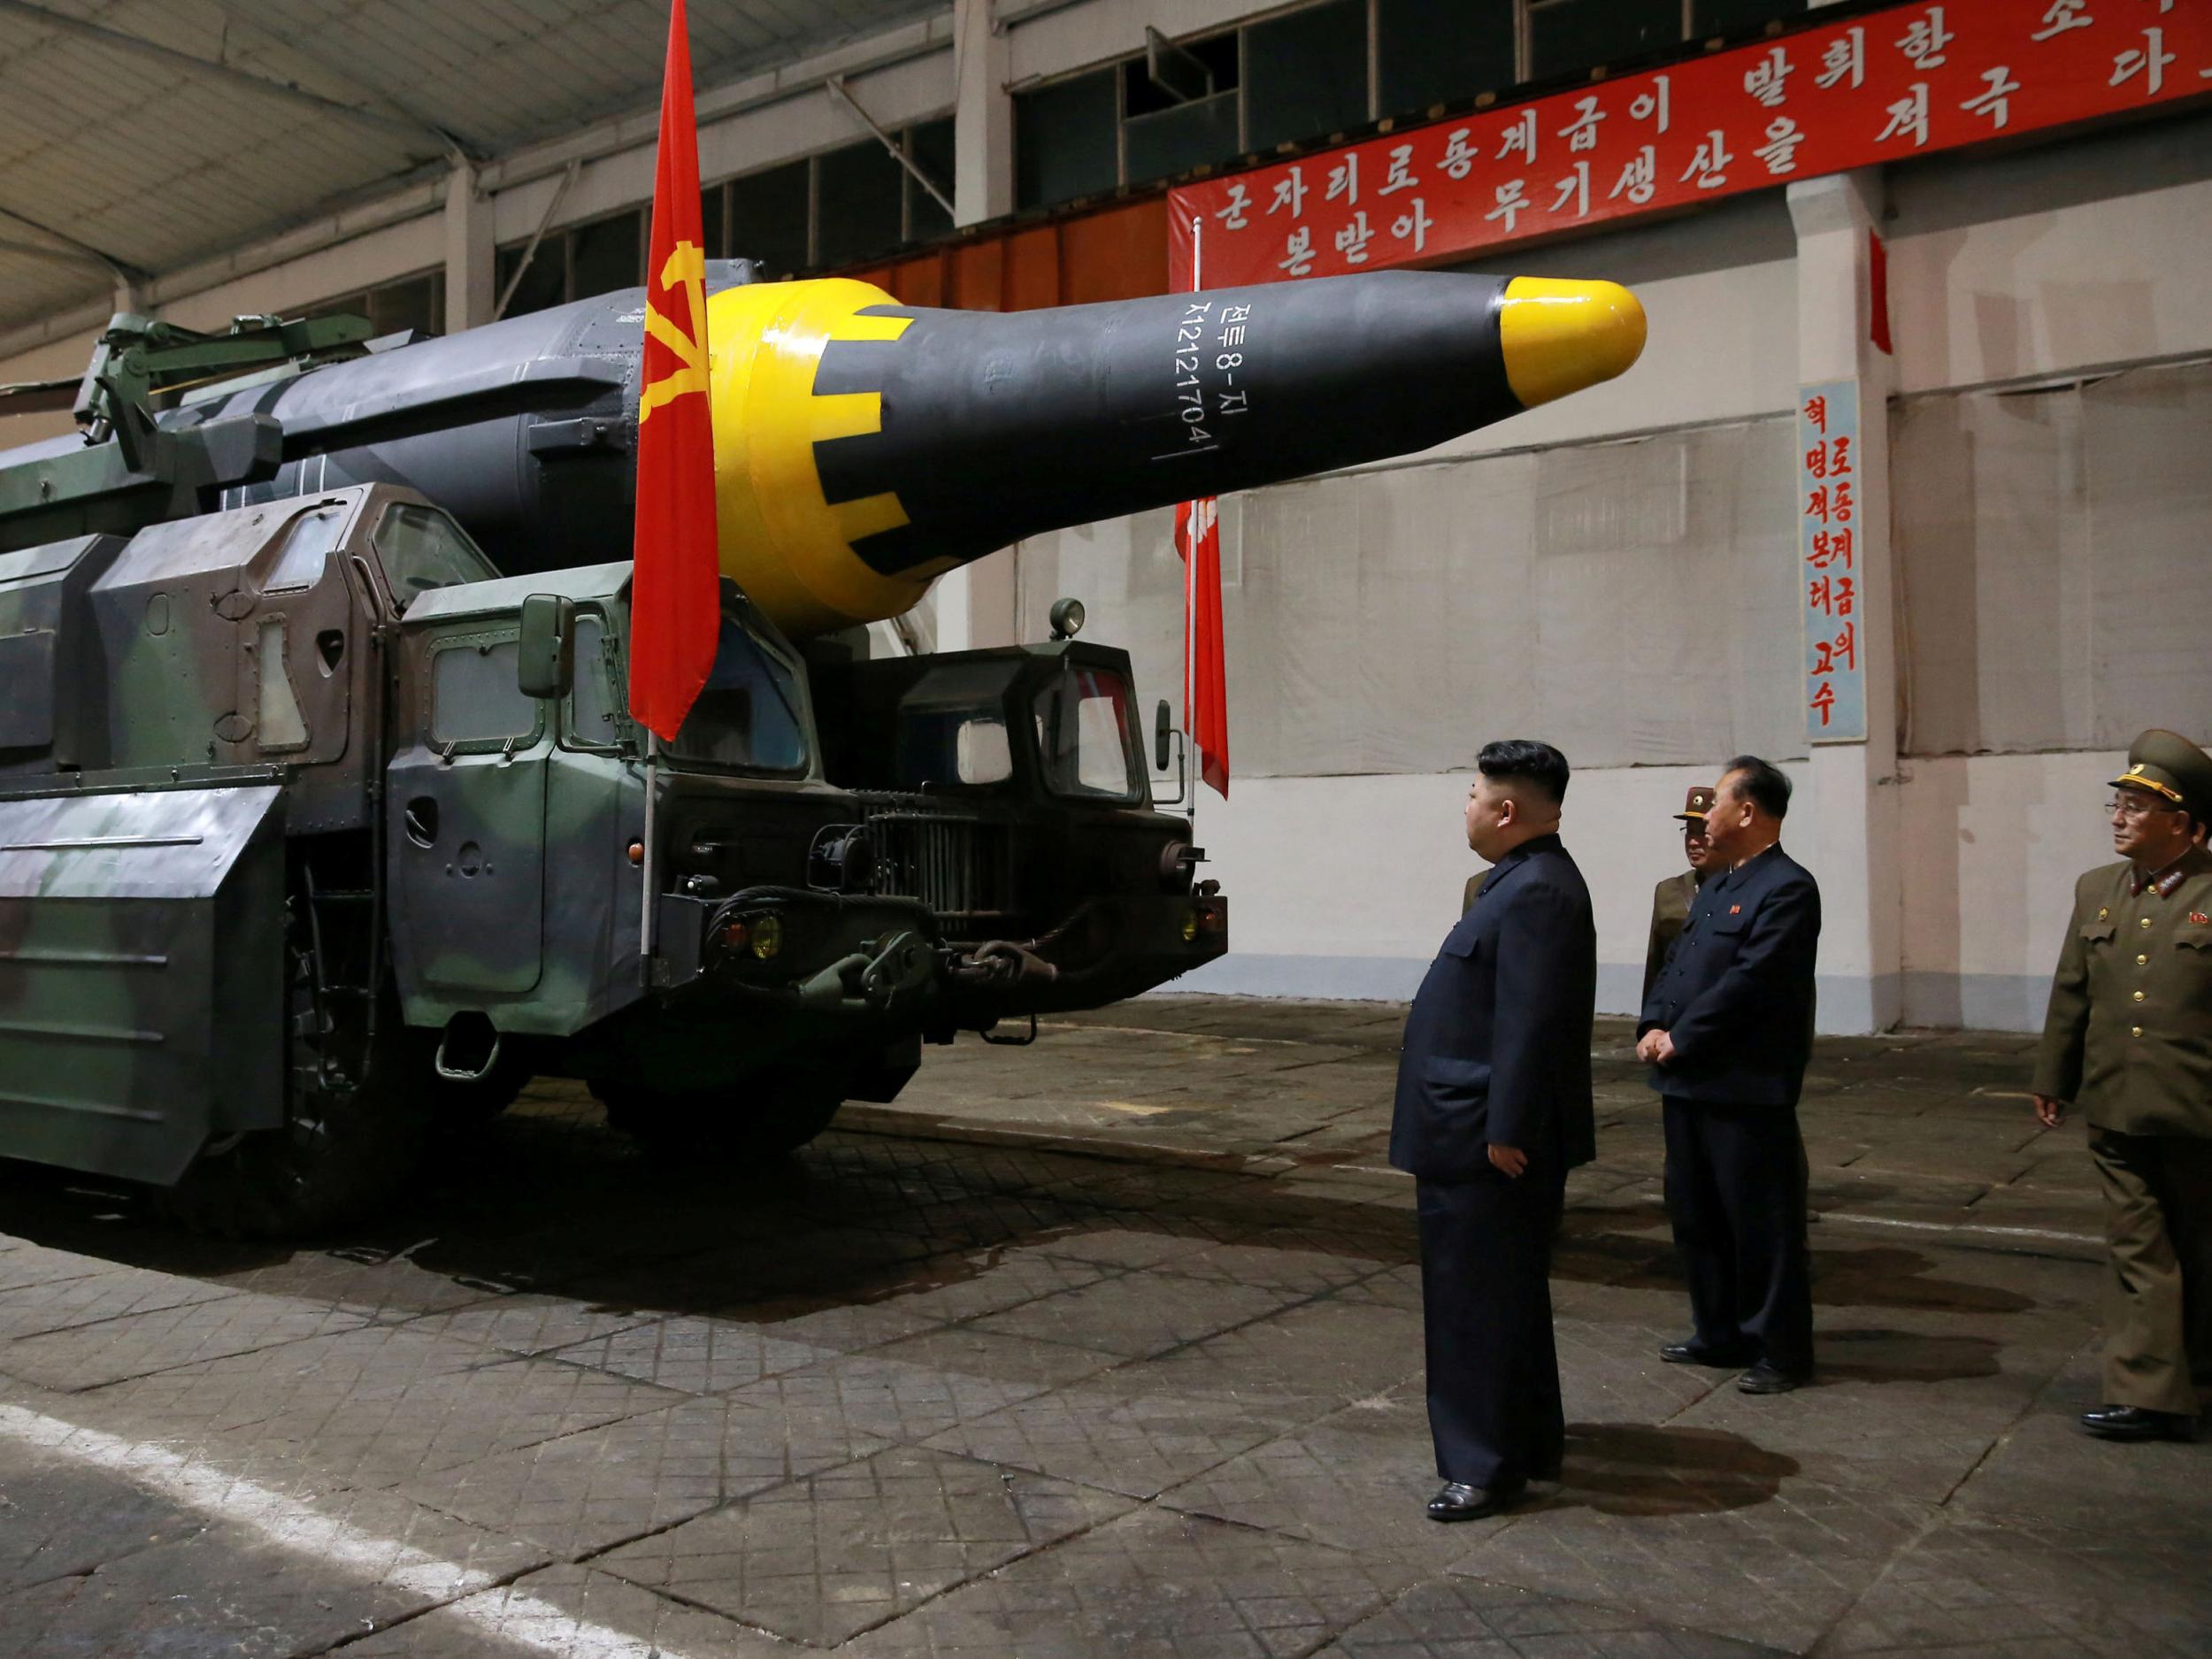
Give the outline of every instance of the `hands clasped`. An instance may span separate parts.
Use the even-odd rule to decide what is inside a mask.
[[[1664,1065],[1672,1058],[1675,1051],[1669,1032],[1660,1029],[1655,1029],[1645,1033],[1637,1045],[1635,1056],[1644,1064]]]

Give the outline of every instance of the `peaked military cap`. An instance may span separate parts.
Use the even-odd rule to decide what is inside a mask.
[[[2144,789],[2170,804],[2185,809],[2200,821],[2212,822],[2212,758],[2195,744],[2175,732],[2154,727],[2140,733],[2130,749],[2128,768],[2111,781],[2114,786]]]
[[[1715,798],[1716,789],[1710,786],[1694,786],[1688,790],[1684,810],[1673,816],[1679,820],[1696,820],[1701,822],[1707,818]]]

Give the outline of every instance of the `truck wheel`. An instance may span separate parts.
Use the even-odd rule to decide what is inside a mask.
[[[227,1239],[287,1239],[322,1233],[373,1211],[415,1170],[421,1150],[429,1102],[406,1064],[409,1045],[396,997],[387,984],[370,1040],[365,997],[333,1001],[328,1018],[316,1004],[314,963],[299,926],[287,929],[292,975],[285,1123],[279,1128],[236,1134],[211,1142],[162,1199],[171,1217],[194,1231]]]
[[[812,1141],[827,1128],[842,1102],[837,1092],[819,1086],[788,1086],[764,1094],[753,1090],[661,1091],[626,1083],[592,1083],[592,1092],[606,1105],[609,1125],[637,1141],[651,1156],[670,1160],[759,1163],[780,1159]]]

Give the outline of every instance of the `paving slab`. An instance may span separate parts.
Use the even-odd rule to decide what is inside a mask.
[[[1279,1311],[1302,1299],[1302,1293],[1267,1286],[1237,1284],[1144,1269],[1028,1302],[1016,1308],[973,1320],[973,1328],[999,1334],[1029,1337],[1097,1348],[1124,1360],[1148,1357]]]
[[[50,1277],[0,1293],[0,1342],[11,1342],[42,1333],[87,1325],[130,1315],[219,1300],[236,1294],[227,1288],[176,1275],[127,1267],[107,1267],[96,1272]]]
[[[1453,1571],[1485,1580],[1544,1591],[1573,1583],[1579,1595],[1660,1624],[1804,1653],[1863,1596],[1896,1554],[1938,1520],[1936,1506],[1867,1490],[1782,1482],[1786,1456],[1708,1430],[1653,1430],[1630,1425],[1588,1472],[1571,1469],[1559,1497],[1531,1506],[1455,1562]],[[1746,1477],[1736,1471],[1761,1456],[1775,1461],[1774,1475]]]
[[[1141,1498],[1150,1498],[1342,1403],[1328,1396],[1298,1393],[1286,1385],[1266,1390],[1177,1391],[1182,1375],[1156,1364],[1125,1366],[949,1426],[924,1443],[933,1448],[1032,1470]]]
[[[635,1379],[693,1395],[722,1393],[822,1359],[837,1350],[770,1336],[759,1326],[709,1318],[674,1317],[652,1321],[548,1351],[543,1357]]]
[[[490,1588],[368,1634],[342,1649],[350,1659],[516,1659],[522,1654],[550,1655],[561,1659],[602,1659],[602,1655],[652,1655],[654,1659],[803,1659],[808,1650],[589,1567],[565,1563],[526,1575],[512,1584]]]
[[[855,1640],[841,1651],[858,1659],[1286,1659],[1311,1652],[1332,1636],[1383,1608],[1417,1575],[1409,1563],[1334,1548],[1203,1517],[1146,1508],[982,1578]]]
[[[1386,1609],[1360,1622],[1320,1652],[1320,1659],[1761,1659],[1779,1651],[1692,1631],[1671,1629],[1612,1608],[1452,1575],[1418,1584]]]
[[[196,1448],[221,1443],[242,1472],[265,1453],[311,1463],[338,1486],[389,1486],[488,1455],[681,1402],[676,1392],[557,1362],[507,1358],[455,1339],[419,1335],[402,1327],[373,1324],[354,1331],[156,1373],[104,1390],[108,1401],[147,1438]]]
[[[930,1332],[856,1354],[841,1356],[738,1389],[729,1396],[735,1402],[786,1412],[820,1413],[841,1420],[856,1432],[916,1444],[951,1427],[1102,1371],[1118,1362],[1097,1349],[960,1327]]]
[[[604,1570],[780,1635],[816,1647],[833,1647],[971,1579],[1131,1509],[1133,1500],[1019,1470],[913,1448],[899,1448],[770,1491],[605,1555],[595,1563]]]
[[[2205,1559],[2201,1540],[2185,1546],[2123,1529],[2084,1528],[2021,1517],[2001,1521],[1948,1517],[1908,1545],[1822,1642],[1823,1655],[2005,1651],[2108,1655],[2114,1659],[2194,1659],[2212,1650],[2212,1611],[2205,1590]]]
[[[492,1529],[533,1540],[557,1557],[576,1559],[662,1529],[745,1496],[883,1450],[886,1441],[856,1430],[833,1412],[797,1409],[776,1410],[718,1399],[697,1401],[646,1412],[471,1460],[406,1483],[402,1494]]]
[[[237,1655],[257,1659],[322,1652],[335,1644],[537,1564],[543,1558],[513,1540],[499,1538],[450,1517],[380,1494],[340,1494],[316,1505],[317,1513],[379,1546],[342,1566],[221,1517],[176,1513],[116,1475],[63,1463],[65,1489],[43,1488],[59,1509],[78,1512],[75,1538],[58,1540],[74,1555],[79,1570],[0,1597],[0,1652],[27,1656]],[[103,1517],[153,1530],[119,1533],[106,1551],[94,1546],[91,1527]],[[394,1571],[426,1557],[445,1565],[437,1572]]]
[[[115,1317],[19,1337],[0,1347],[0,1372],[55,1391],[78,1391],[199,1362],[268,1348],[365,1326],[372,1319],[372,1310],[297,1302],[286,1297],[241,1293]]]

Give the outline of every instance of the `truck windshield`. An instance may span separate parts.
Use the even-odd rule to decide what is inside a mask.
[[[668,751],[675,758],[710,765],[787,772],[803,771],[810,759],[803,699],[794,668],[733,617],[724,615],[716,658],[706,684]]]
[[[1117,671],[1070,663],[1036,702],[1036,721],[1046,779],[1052,790],[1064,795],[1124,801],[1136,801],[1144,787],[1141,751],[1128,718],[1133,695],[1126,679]]]
[[[1003,782],[1012,773],[1004,698],[1018,666],[1010,661],[942,664],[929,671],[900,699],[896,736],[897,787],[905,790],[959,786],[981,787]]]
[[[420,593],[442,587],[493,580],[500,573],[445,512],[425,505],[402,503],[389,506],[378,524],[372,540],[384,566],[393,599],[402,611]]]

